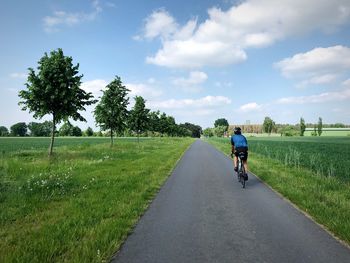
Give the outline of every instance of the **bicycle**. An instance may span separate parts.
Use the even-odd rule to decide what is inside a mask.
[[[246,181],[245,178],[245,169],[244,167],[242,158],[244,158],[244,153],[240,152],[238,155],[237,168],[237,175],[238,183],[239,181],[242,185],[242,188],[245,188]],[[235,158],[232,152],[231,157]]]

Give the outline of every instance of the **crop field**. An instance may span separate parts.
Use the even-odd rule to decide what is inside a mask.
[[[319,175],[336,177],[343,180],[350,181],[350,137],[248,137],[249,151],[262,155],[267,158],[277,160],[287,167],[301,167],[306,168]],[[230,149],[230,145],[229,139],[226,139],[228,146],[228,153]],[[221,138],[211,140],[226,140]]]
[[[170,173],[177,161],[194,140],[190,138],[147,138],[137,143],[137,139],[116,139],[113,148],[109,144],[109,138],[58,138],[58,144],[65,146],[56,147],[52,158],[47,157],[48,138],[3,138],[0,142],[0,202],[0,262],[107,262],[119,247]]]

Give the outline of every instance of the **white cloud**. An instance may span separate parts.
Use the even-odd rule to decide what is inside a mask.
[[[148,39],[152,39],[157,37],[159,36],[163,38],[167,38],[178,30],[178,26],[175,20],[168,12],[163,9],[159,9],[159,10],[154,11],[150,16],[145,19],[144,36],[144,37]]]
[[[332,1],[324,0],[264,0],[246,0],[225,11],[215,7],[208,10],[209,18],[204,22],[198,25],[197,21],[192,19],[182,27],[178,25],[174,18],[164,10],[159,10],[153,13],[145,22],[145,38],[153,38],[158,36],[162,37],[162,48],[153,56],[147,57],[146,61],[149,63],[168,67],[197,68],[205,66],[219,66],[242,62],[247,58],[244,49],[252,47],[264,47],[291,36],[295,36],[315,31],[331,32],[350,21],[350,2],[346,0],[336,0]],[[160,17],[155,18],[155,14]],[[163,29],[160,25],[164,25]]]
[[[53,32],[58,31],[58,27],[63,25],[66,26],[73,26],[82,23],[86,21],[91,21],[95,20],[97,16],[102,10],[102,8],[101,8],[98,0],[94,0],[93,2],[92,0],[92,6],[93,10],[89,13],[81,12],[74,13],[62,11],[54,11],[54,12],[52,16],[47,16],[43,18],[44,28],[45,31],[49,33],[49,32]]]
[[[154,57],[147,57],[145,62],[162,66],[180,68],[199,68],[205,65],[216,66],[222,66],[233,63],[238,63],[246,60],[246,54],[242,49],[231,44],[218,41],[204,42],[199,42],[192,39],[187,40],[176,40],[164,42],[163,47]]]
[[[299,79],[305,79],[296,85],[299,88],[303,88],[309,85],[319,85],[333,83],[344,75],[348,74],[350,70],[350,48],[338,45],[326,48],[316,48],[304,53],[297,54],[292,57],[286,58],[274,64],[276,68],[280,69],[283,76],[287,78]]]
[[[93,95],[96,98],[102,95],[101,89],[103,91],[108,84],[109,83],[105,80],[101,79],[97,79],[93,80],[84,82],[81,84],[81,88],[87,92],[91,92]]]
[[[205,109],[213,107],[219,107],[230,104],[231,102],[232,101],[228,98],[223,96],[208,96],[197,99],[173,99],[162,101],[155,101],[149,102],[149,106],[152,108],[167,109],[179,109],[200,108]]]
[[[26,79],[28,75],[26,74],[28,73],[20,73],[16,72],[18,73],[11,73],[10,76],[11,78],[18,79]]]
[[[198,85],[202,84],[203,83],[207,80],[208,77],[206,73],[199,71],[191,71],[188,78],[177,78],[172,81],[173,84],[182,88],[186,91],[198,91],[199,89]]]
[[[350,79],[348,79],[344,81],[342,83],[343,86],[350,87]]]
[[[134,84],[136,83],[126,83],[125,85],[130,91],[129,95],[131,96],[129,97],[140,96],[141,96],[145,98],[146,99],[152,99],[158,97],[162,95],[162,91],[159,89],[154,88],[149,86],[150,85],[140,83]]]
[[[137,95],[140,96],[144,97],[146,99],[153,99],[158,97],[162,95],[162,91],[159,89],[148,86],[150,85],[139,83],[124,83],[125,87],[131,91],[128,94],[130,98],[132,98]],[[90,92],[95,96],[93,97],[97,98],[102,96],[102,92],[110,82],[106,80],[100,79],[94,79],[96,80],[87,81],[82,83],[81,88],[85,90],[86,92]]]
[[[260,111],[262,109],[262,105],[259,105],[255,102],[251,102],[253,103],[248,103],[241,106],[238,111],[241,112],[248,113],[246,112]]]
[[[340,101],[349,100],[350,98],[350,88],[347,88],[342,90],[331,92],[326,92],[314,95],[304,96],[287,97],[278,99],[276,102],[278,104],[301,104],[318,103],[322,103],[334,101]]]

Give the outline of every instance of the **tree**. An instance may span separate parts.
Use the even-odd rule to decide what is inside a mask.
[[[59,131],[59,135],[62,136],[73,136],[73,126],[69,121],[65,121],[63,125],[60,127]]]
[[[27,133],[27,127],[26,123],[22,122],[20,122],[15,124],[10,127],[11,135],[12,136],[20,136],[22,137],[26,135]]]
[[[137,133],[138,141],[139,144],[139,137],[140,133],[145,131],[148,126],[148,115],[150,111],[150,110],[145,107],[145,101],[141,96],[137,96],[133,99],[135,99],[135,104],[133,108],[130,112],[129,119],[129,128],[133,131]]]
[[[264,132],[268,133],[270,135],[272,131],[275,127],[275,122],[269,117],[265,117],[263,124],[263,128]]]
[[[123,131],[126,126],[126,123],[128,115],[127,105],[129,104],[129,99],[127,96],[128,90],[122,83],[120,77],[116,76],[114,80],[106,86],[106,90],[104,91],[100,101],[96,107],[94,112],[96,123],[100,126],[102,130],[110,130],[111,146],[113,146],[113,132],[120,133]]]
[[[37,137],[40,136],[50,136],[52,128],[52,122],[50,121],[46,121],[42,123],[32,122],[31,121],[28,125],[28,129],[30,130],[30,135],[33,136]]]
[[[214,134],[218,137],[223,137],[225,133],[226,129],[226,126],[218,126],[214,128]]]
[[[86,131],[85,132],[86,136],[90,136],[89,137],[94,135],[94,133],[91,127],[88,127]]]
[[[177,126],[175,120],[175,118],[171,116],[166,116],[166,120],[165,125],[166,123],[165,133],[169,136],[176,136]]]
[[[203,130],[203,135],[207,137],[212,137],[214,135],[213,130],[212,128],[207,128]]]
[[[229,126],[229,125],[228,121],[224,118],[220,118],[218,119],[214,122],[214,126],[215,128],[219,126],[223,126],[226,127],[225,132],[226,132]]]
[[[41,118],[48,114],[52,115],[52,121],[51,140],[49,150],[49,154],[51,157],[53,148],[54,142],[56,124],[70,117],[75,120],[86,121],[84,117],[79,112],[84,111],[86,106],[96,102],[91,93],[87,93],[82,89],[80,89],[81,79],[84,75],[78,75],[79,64],[74,66],[72,63],[72,57],[68,57],[64,56],[62,49],[52,51],[49,56],[46,52],[38,63],[38,74],[31,68],[29,68],[29,73],[26,85],[27,90],[21,90],[18,95],[22,100],[18,105],[23,105],[22,110],[28,110],[34,113],[34,118]]]
[[[284,125],[279,132],[282,134],[280,135],[289,136],[297,136],[299,132],[298,131],[295,127],[296,126],[288,125]]]
[[[322,133],[322,126],[323,126],[322,122],[322,118],[320,116],[319,118],[317,128],[317,132],[320,137]]]
[[[0,137],[2,137],[9,136],[9,132],[7,128],[4,126],[0,126]]]
[[[180,126],[190,131],[191,131],[191,137],[196,138],[200,138],[201,134],[202,134],[202,130],[201,126],[186,122],[185,124],[180,124]]]
[[[304,136],[305,129],[306,129],[305,121],[302,117],[300,120],[300,136]]]
[[[82,131],[78,126],[74,126],[72,130],[72,136],[81,137],[82,135]]]
[[[160,112],[158,111],[154,112],[149,112],[149,117],[148,115],[149,123],[149,130],[153,132],[161,132],[160,129],[159,121],[160,117],[159,118]]]

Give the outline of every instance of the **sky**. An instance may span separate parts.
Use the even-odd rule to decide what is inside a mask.
[[[74,65],[79,63],[79,72],[83,75],[81,88],[99,98],[106,85],[118,75],[129,91],[131,108],[136,95],[144,97],[148,108],[158,110],[174,117],[177,123],[190,122],[205,127],[213,127],[216,119],[225,118],[231,124],[261,124],[267,115],[277,123],[298,124],[302,116],[307,123],[317,123],[319,117],[326,123],[340,123],[350,124],[350,0],[180,0],[176,1],[164,0],[92,0],[38,0],[34,1],[2,0],[0,6],[0,126],[9,127],[18,122],[25,122],[51,120],[51,115],[36,121],[28,111],[22,111],[18,104],[18,92],[26,87],[28,67],[37,70],[38,62],[44,54],[62,47],[64,55],[72,57]],[[84,129],[90,126],[97,130],[92,111],[95,107],[89,106],[82,114],[88,122],[72,122]]]

